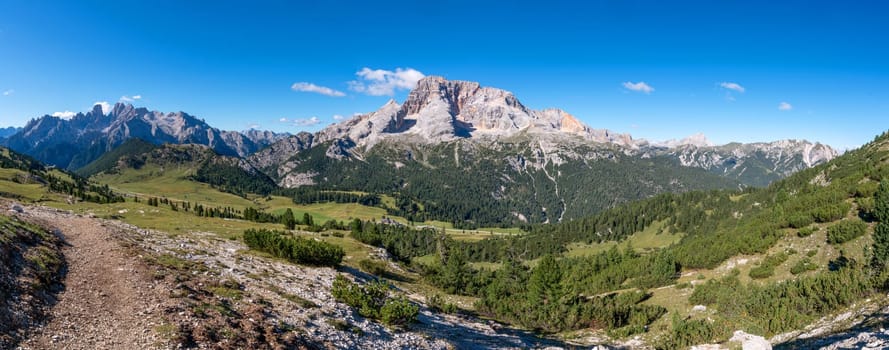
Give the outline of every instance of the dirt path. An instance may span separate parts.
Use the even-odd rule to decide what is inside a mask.
[[[145,265],[128,250],[114,239],[113,230],[104,226],[97,220],[41,208],[27,208],[26,216],[59,230],[66,243],[63,253],[67,262],[67,273],[64,279],[65,288],[58,296],[58,301],[52,308],[47,323],[19,345],[23,349],[152,349],[167,348],[166,340],[157,334],[162,324],[162,303],[170,291],[152,279]]]

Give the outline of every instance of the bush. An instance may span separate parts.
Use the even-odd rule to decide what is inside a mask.
[[[405,297],[400,296],[387,300],[380,310],[380,318],[386,325],[403,325],[413,323],[416,319],[419,310],[418,306],[408,301]]]
[[[815,228],[813,227],[804,227],[799,229],[797,233],[798,237],[807,237],[811,235],[815,232]]]
[[[326,242],[290,236],[284,232],[261,229],[257,230],[253,229],[249,229],[244,232],[244,241],[246,245],[252,249],[263,251],[295,263],[323,266],[329,266],[333,267],[340,264],[345,254],[344,250],[340,247]]]
[[[342,275],[337,275],[333,283],[331,292],[336,300],[358,309],[359,314],[365,317],[380,320],[389,325],[403,325],[414,322],[419,311],[419,307],[410,302],[402,296],[394,297],[389,297],[389,286],[381,281],[371,282],[363,286],[348,280]]]
[[[719,327],[703,319],[681,319],[678,314],[673,314],[672,321],[672,328],[670,336],[654,347],[657,349],[674,349],[685,348],[693,345],[711,342],[726,338],[728,334],[728,330],[723,327]]]
[[[781,253],[769,256],[768,256],[761,262],[760,266],[752,268],[749,273],[749,277],[756,279],[761,279],[771,277],[774,273],[775,268],[784,262],[788,259],[788,255],[785,253]]]
[[[789,226],[793,228],[802,228],[808,226],[814,222],[814,218],[810,215],[804,214],[799,214],[801,215],[796,215],[789,218],[788,221]]]
[[[831,244],[838,244],[846,242],[861,236],[865,233],[867,226],[864,222],[858,219],[852,219],[848,220],[844,220],[827,228],[827,242]]]
[[[848,203],[842,202],[832,205],[830,205],[818,208],[813,211],[813,215],[816,221],[816,222],[823,223],[829,222],[841,219],[847,214],[851,207]]]
[[[368,259],[364,259],[359,262],[359,267],[364,271],[371,274],[378,276],[383,276],[387,271],[385,262],[372,260]]]
[[[793,275],[797,275],[804,272],[817,270],[818,266],[811,262],[810,258],[804,258],[797,262],[795,265],[791,267],[790,271]]]
[[[441,294],[433,294],[426,297],[426,302],[428,306],[431,310],[436,312],[453,313],[457,312],[457,307],[455,304],[447,302]]]

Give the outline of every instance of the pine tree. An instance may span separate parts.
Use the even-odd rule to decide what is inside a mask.
[[[889,180],[883,180],[880,184],[878,189],[874,197],[875,201],[874,206],[874,215],[879,222],[875,227],[873,237],[874,240],[872,252],[873,251],[871,266],[878,271],[882,271],[889,260]]]
[[[281,217],[281,223],[284,225],[286,229],[291,230],[295,229],[296,225],[296,219],[295,221],[294,215],[291,209],[287,208],[285,212]]]

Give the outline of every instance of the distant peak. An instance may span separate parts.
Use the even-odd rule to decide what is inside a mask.
[[[705,134],[699,132],[695,134],[691,135],[680,140],[673,139],[665,141],[659,143],[659,145],[670,148],[684,146],[707,147],[714,146],[714,144],[709,141]]]
[[[125,113],[126,111],[135,109],[133,105],[128,103],[118,102],[113,107],[110,111],[110,114],[114,116],[119,116]]]
[[[699,133],[694,134],[680,140],[680,144],[690,145],[699,146],[697,147],[714,146],[709,140],[704,134],[699,132]]]
[[[103,108],[103,105],[97,103],[97,104],[94,105],[91,112],[94,115],[105,115]]]

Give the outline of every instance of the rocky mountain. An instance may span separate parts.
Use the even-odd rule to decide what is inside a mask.
[[[549,109],[538,111],[527,108],[509,91],[482,86],[478,83],[465,81],[450,81],[434,75],[421,80],[402,106],[392,99],[376,112],[358,116],[327,128],[319,133],[318,142],[334,139],[350,139],[358,146],[368,148],[387,138],[409,139],[418,143],[433,144],[465,138],[501,139],[527,134],[539,137],[546,135],[572,136],[585,140],[603,143],[613,143],[632,148],[636,146],[636,142],[628,135],[588,127],[567,112],[557,109]]]
[[[701,134],[686,139],[657,143],[587,126],[569,113],[558,109],[534,110],[525,106],[510,92],[464,81],[452,81],[432,76],[420,80],[403,105],[391,100],[375,112],[356,116],[312,134],[302,133],[288,137],[249,157],[248,161],[274,179],[280,186],[369,191],[404,196],[402,215],[411,216],[411,201],[440,212],[431,215],[447,221],[470,221],[491,224],[506,222],[544,222],[582,217],[624,202],[660,193],[712,188],[734,188],[745,185],[763,186],[796,171],[833,159],[837,153],[828,146],[804,141],[780,141],[769,143],[713,145]],[[484,214],[477,208],[484,204]],[[474,204],[463,203],[469,198]]]
[[[3,139],[12,135],[18,132],[23,128],[20,127],[8,127],[4,128],[0,128],[0,139]]]
[[[765,186],[774,181],[785,177],[796,172],[828,161],[836,157],[839,153],[827,145],[800,140],[782,140],[778,141],[744,144],[738,143],[732,143],[716,146],[705,144],[679,144],[662,152],[678,159],[683,166],[696,167],[737,179],[746,184],[757,186]]]
[[[137,108],[130,104],[118,103],[106,114],[99,104],[87,113],[79,113],[68,120],[47,115],[30,121],[23,129],[4,140],[3,144],[12,149],[32,156],[43,162],[70,169],[76,169],[85,165],[129,139],[138,138],[156,144],[196,144],[207,145],[220,154],[234,156],[245,156],[271,144],[286,135],[253,130],[242,133],[230,131],[223,131],[212,127],[202,120],[183,112],[164,113],[143,108]]]

